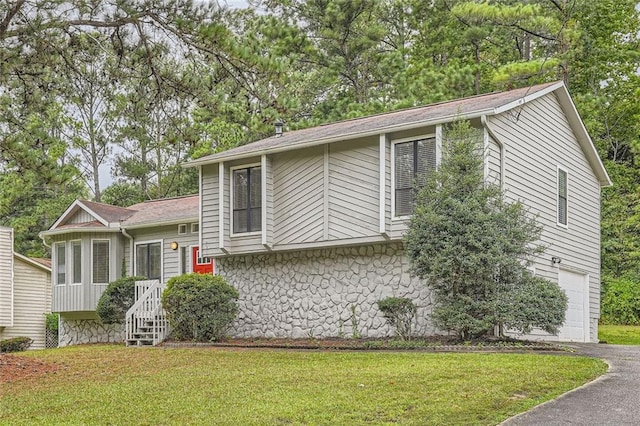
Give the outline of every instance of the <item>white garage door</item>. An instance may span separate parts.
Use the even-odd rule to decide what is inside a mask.
[[[559,287],[564,290],[568,298],[568,306],[566,314],[565,322],[559,333],[559,340],[564,341],[581,342],[585,342],[589,341],[589,322],[588,299],[588,284],[587,275],[569,271],[559,270]]]

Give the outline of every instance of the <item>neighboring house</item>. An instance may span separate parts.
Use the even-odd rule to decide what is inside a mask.
[[[43,349],[45,345],[45,326],[46,314],[51,313],[51,273],[50,262],[43,259],[33,259],[14,252],[13,229],[0,227],[0,340],[23,336],[30,337],[34,341],[29,349]]]
[[[87,201],[76,200],[49,229],[41,233],[41,237],[51,246],[53,273],[52,277],[53,299],[52,311],[60,313],[59,345],[63,346],[82,343],[107,342],[117,342],[124,340],[124,330],[121,326],[105,325],[99,321],[95,311],[98,300],[109,283],[123,276],[135,275],[165,283],[170,277],[195,270],[212,272],[212,259],[201,259],[198,250],[198,212],[199,196],[182,197],[144,202],[125,208]]]
[[[438,165],[447,124],[458,119],[470,120],[485,151],[485,179],[501,186],[510,199],[523,201],[543,226],[541,240],[549,249],[534,261],[534,272],[560,285],[569,297],[567,319],[558,336],[538,335],[545,338],[569,341],[597,341],[600,286],[600,188],[611,183],[566,89],[561,82],[474,97],[329,124],[282,134],[193,161],[188,166],[199,168],[200,196],[143,203],[125,209],[77,200],[43,236],[53,249],[54,312],[61,312],[61,344],[122,339],[122,330],[108,330],[95,320],[95,303],[108,282],[124,274],[143,275],[155,281],[140,284],[138,300],[128,315],[127,340],[131,342],[158,329],[163,319],[158,297],[169,277],[192,269],[190,253],[178,249],[188,246],[201,251],[195,258],[214,258],[215,272],[222,275],[240,292],[240,312],[232,331],[235,336],[270,337],[389,336],[392,332],[375,303],[388,296],[409,297],[418,305],[416,333],[427,334],[436,332],[428,319],[433,304],[427,287],[409,273],[409,262],[403,251],[402,240],[412,208],[415,176]],[[156,333],[153,344],[163,338]]]

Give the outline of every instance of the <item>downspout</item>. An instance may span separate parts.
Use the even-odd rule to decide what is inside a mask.
[[[42,232],[38,234],[43,243],[46,248],[51,249],[51,245],[46,242],[46,236],[44,236]]]
[[[129,239],[130,251],[130,260],[129,258],[130,264],[129,262],[130,268],[130,272],[129,276],[133,276],[134,274],[133,267],[134,251],[133,242],[133,237],[122,227],[120,227],[120,232],[121,230],[122,235]],[[126,269],[124,272],[126,273]]]
[[[500,189],[504,191],[505,173],[505,153],[506,151],[505,146],[496,135],[490,125],[486,115],[484,113],[481,117],[481,122],[484,128],[486,128],[492,140],[499,146],[500,150]]]

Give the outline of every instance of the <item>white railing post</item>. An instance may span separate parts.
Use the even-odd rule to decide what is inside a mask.
[[[168,322],[164,314],[161,302],[161,297],[164,287],[158,280],[136,281],[135,293],[136,299],[131,308],[126,312],[125,337],[126,341],[135,340],[135,336],[141,327],[148,327],[148,323],[152,323],[152,337],[153,345],[156,345],[164,340],[169,331]]]

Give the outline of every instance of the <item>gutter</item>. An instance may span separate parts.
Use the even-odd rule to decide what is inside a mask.
[[[133,271],[134,253],[134,242],[133,238],[124,228],[120,228],[122,235],[129,239],[130,253],[130,272],[129,276],[133,276],[134,275]],[[121,272],[125,274],[126,274],[126,270]]]

